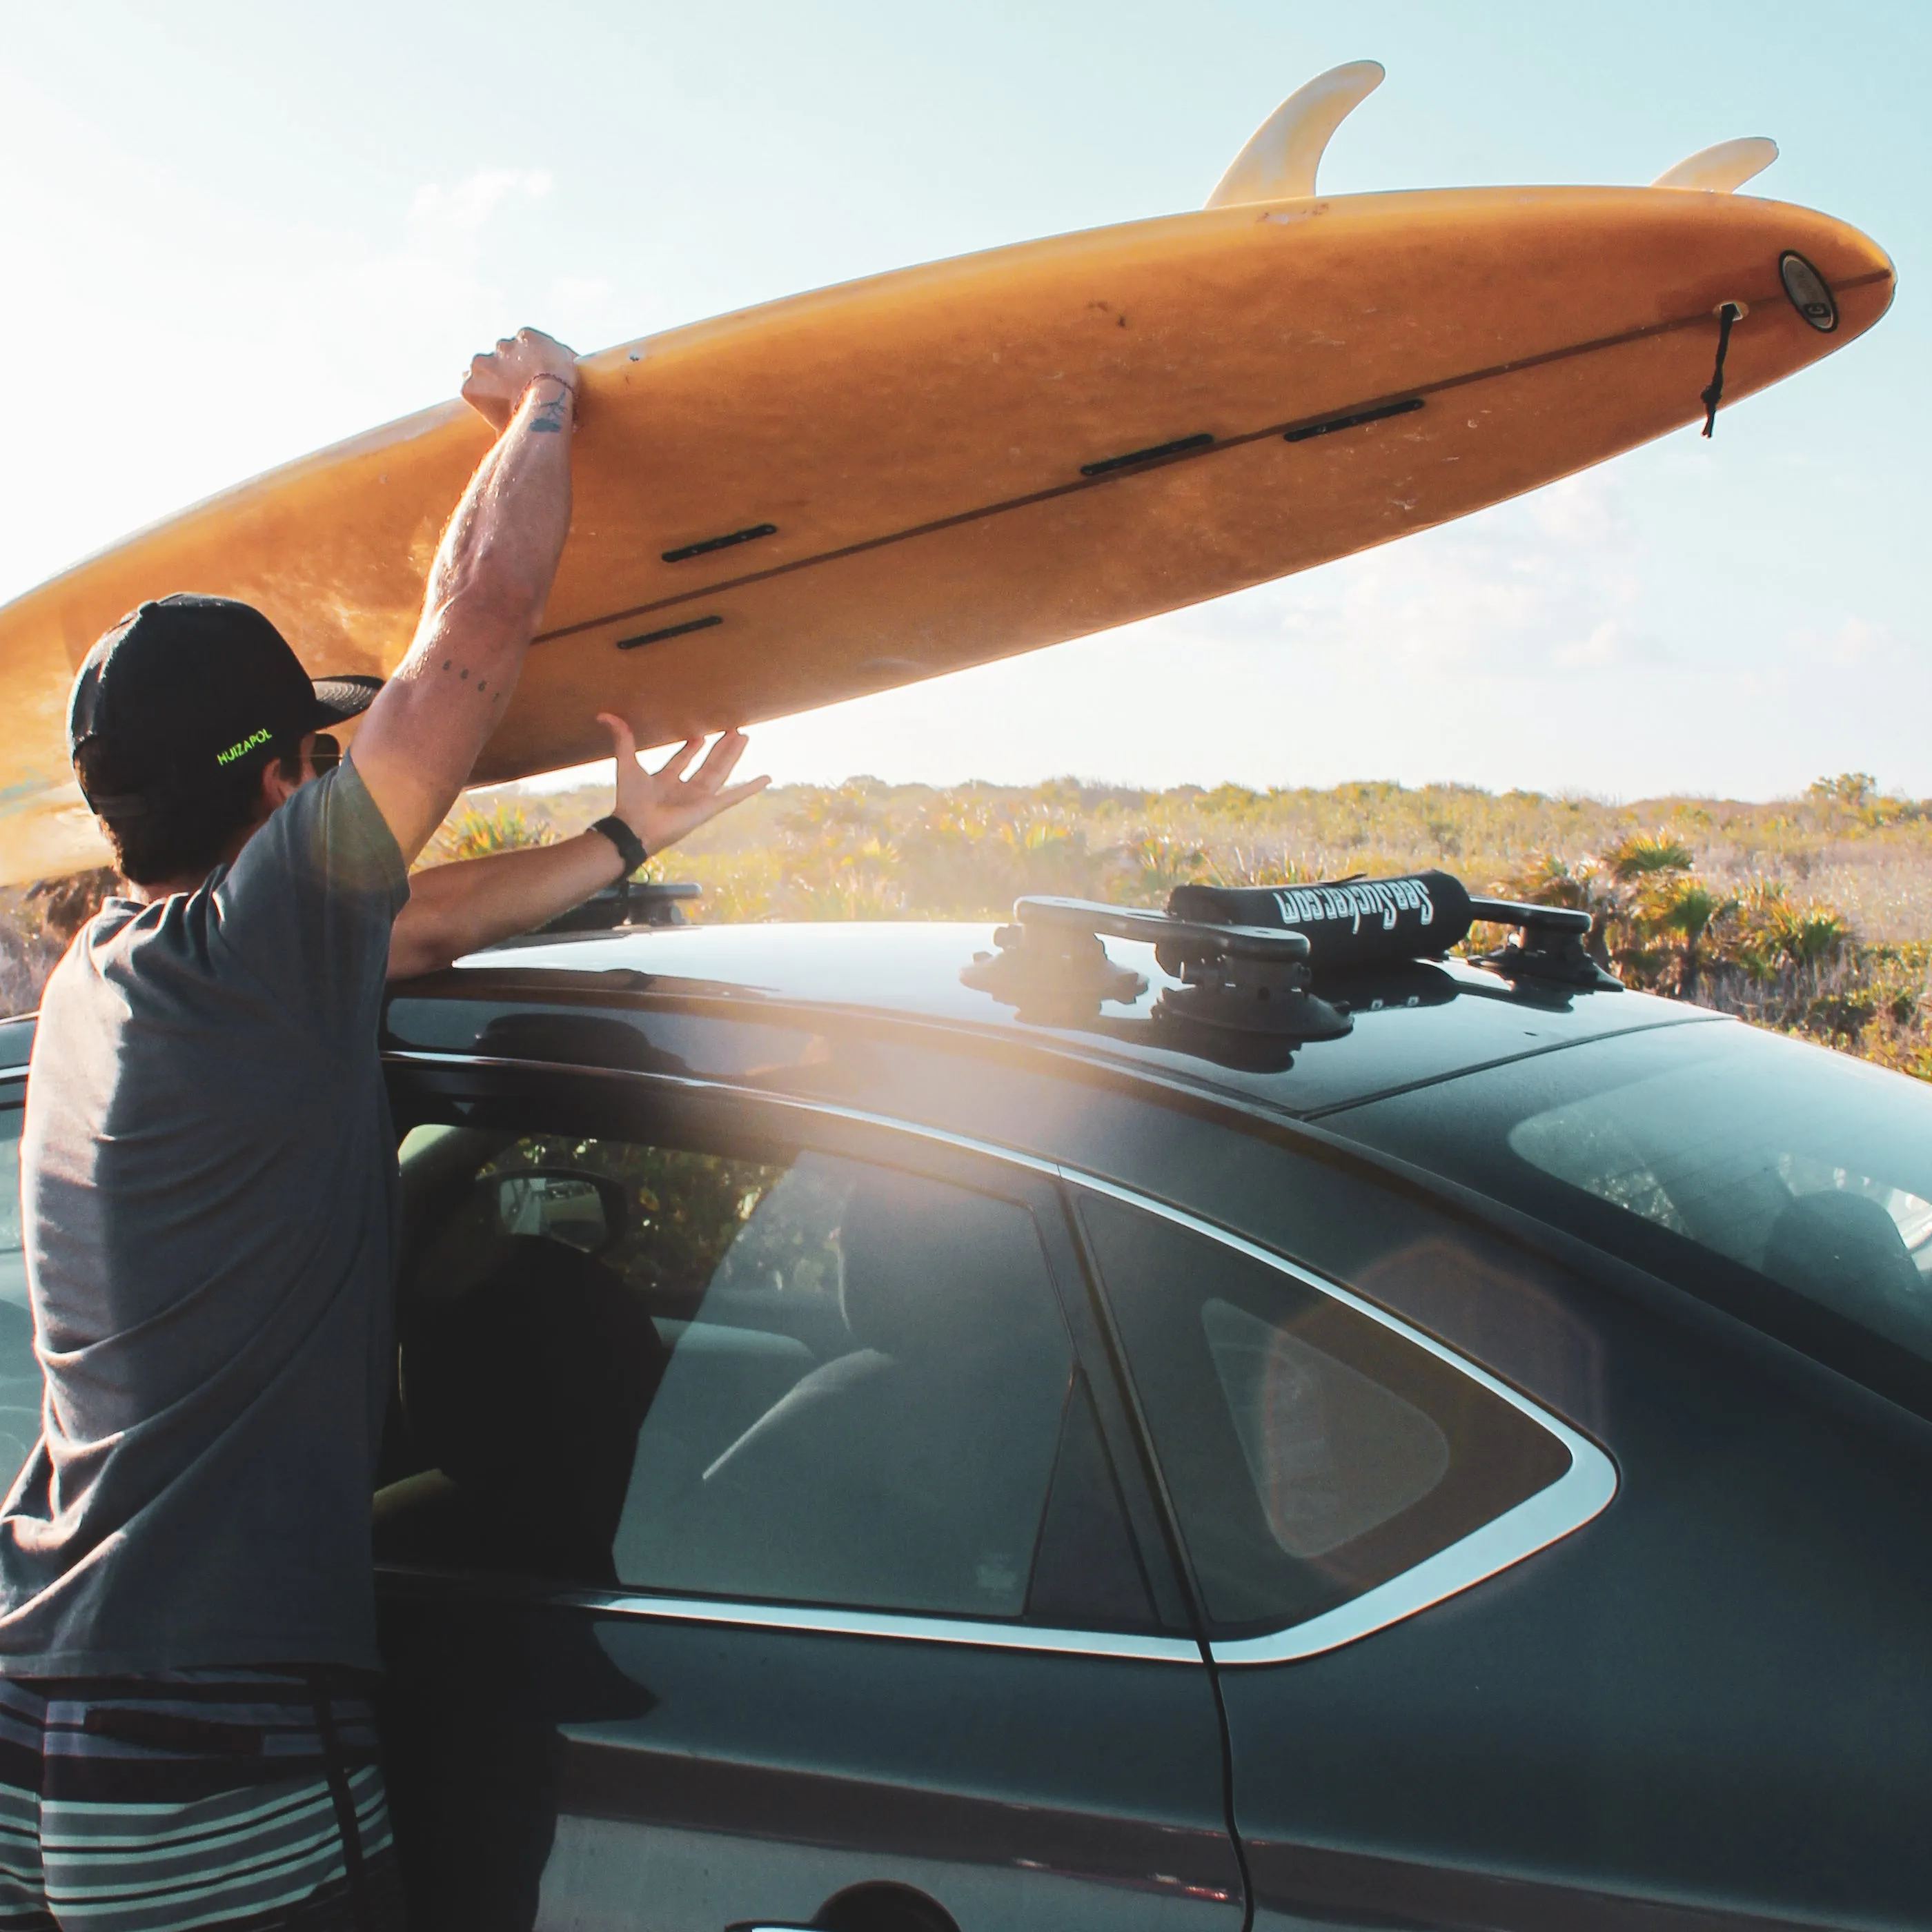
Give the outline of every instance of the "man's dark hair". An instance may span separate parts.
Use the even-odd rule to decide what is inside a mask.
[[[292,783],[303,775],[299,741],[284,754],[256,758],[214,774],[202,785],[151,794],[142,800],[144,809],[124,817],[104,814],[100,820],[112,848],[118,872],[131,883],[148,886],[205,874],[215,868],[232,837],[254,823],[260,812],[261,776],[272,762]],[[89,795],[124,795],[145,791],[152,774],[125,770],[101,745],[91,742],[80,747],[74,761],[84,789]]]

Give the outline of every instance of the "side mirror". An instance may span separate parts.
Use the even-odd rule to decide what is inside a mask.
[[[589,1255],[602,1254],[616,1245],[626,1231],[628,1219],[626,1192],[620,1184],[604,1177],[566,1170],[535,1169],[486,1177],[484,1184],[502,1234],[548,1238]]]

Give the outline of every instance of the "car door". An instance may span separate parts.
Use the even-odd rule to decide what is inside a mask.
[[[1557,1844],[1576,1821],[1555,1820],[1547,1788],[1581,1742],[1567,1687],[1550,1682],[1550,1635],[1593,1630],[1562,1568],[1540,1570],[1546,1606],[1496,1580],[1589,1524],[1616,1493],[1616,1470],[1598,1445],[1514,1388],[1378,1305],[1179,1210],[1096,1181],[1078,1190],[1078,1208],[1192,1562],[1229,1726],[1234,1797],[1259,1931],[1366,1924],[1426,1926],[1662,1924],[1654,1918],[1607,1916],[1601,1883],[1524,1884],[1522,1844]],[[1426,1258],[1444,1270],[1449,1247],[1438,1243]],[[1587,1641],[1573,1665],[1591,1666]]]
[[[392,1792],[418,1927],[562,1925],[717,1932],[730,1925],[812,1924],[850,1932],[1238,1927],[1245,1903],[1226,1819],[1220,1717],[1055,1183],[1036,1168],[817,1110],[640,1077],[445,1066],[400,1078],[406,1210],[399,1408],[377,1509]]]

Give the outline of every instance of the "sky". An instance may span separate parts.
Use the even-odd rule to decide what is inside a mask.
[[[1061,774],[1137,785],[1449,782],[1633,799],[1674,791],[1773,797],[1846,770],[1916,796],[1932,794],[1932,648],[1924,600],[1932,416],[1930,4],[1619,0],[1618,4],[1087,0],[936,6],[910,0],[332,2],[308,8],[243,0],[70,0],[62,7],[0,0],[0,282],[13,344],[12,426],[0,467],[0,601],[141,525],[265,468],[452,394],[472,352],[525,322],[582,350],[912,262],[1198,206],[1257,123],[1306,79],[1346,59],[1378,58],[1389,78],[1340,129],[1322,167],[1324,193],[1492,183],[1641,182],[1717,140],[1769,134],[1783,156],[1749,190],[1819,208],[1864,228],[1898,263],[1900,292],[1888,317],[1840,354],[1725,413],[1714,442],[1690,431],[1438,531],[1128,628],[760,728],[753,762],[782,781],[1032,782]]]

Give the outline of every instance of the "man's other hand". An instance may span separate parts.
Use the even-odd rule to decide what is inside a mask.
[[[530,382],[544,376],[556,377],[574,390],[577,386],[576,359],[573,351],[540,332],[524,328],[512,338],[500,340],[494,350],[472,357],[470,374],[462,388],[461,395],[500,434],[508,424]]]
[[[612,735],[616,762],[615,815],[624,820],[653,855],[728,808],[765,789],[771,781],[764,776],[732,785],[727,782],[748,745],[742,730],[720,734],[694,772],[688,770],[704,743],[702,737],[690,739],[655,772],[644,767],[638,757],[633,732],[626,721],[614,713],[598,714]]]

